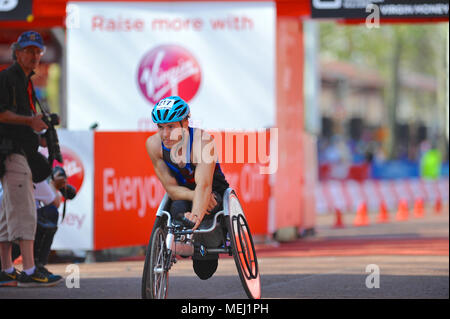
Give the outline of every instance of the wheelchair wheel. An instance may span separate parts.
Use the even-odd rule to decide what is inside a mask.
[[[169,275],[166,266],[170,257],[166,247],[166,239],[167,233],[162,217],[157,217],[146,252],[142,281],[142,299],[163,299],[167,298],[168,288],[168,280]]]
[[[242,208],[234,191],[230,193],[228,206],[229,208],[229,215],[227,219],[227,226],[235,262],[241,282],[248,297],[252,299],[259,299],[261,296],[261,289],[258,265],[256,253],[251,233]]]

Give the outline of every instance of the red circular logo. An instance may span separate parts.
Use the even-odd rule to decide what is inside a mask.
[[[188,102],[194,97],[199,88],[201,80],[201,70],[198,62],[190,52],[181,46],[175,45],[163,45],[152,49],[144,56],[140,62],[137,77],[139,88],[147,100],[153,105],[163,98],[170,96],[179,96]]]
[[[61,146],[61,152],[63,159],[63,167],[66,173],[67,177],[67,184],[74,186],[78,193],[82,185],[84,178],[84,168],[81,160],[75,152],[65,147]],[[62,165],[55,161],[53,166]]]

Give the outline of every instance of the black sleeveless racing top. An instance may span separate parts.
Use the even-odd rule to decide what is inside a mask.
[[[196,186],[195,179],[195,164],[191,163],[191,152],[193,143],[194,131],[192,127],[189,127],[189,134],[190,140],[188,144],[188,149],[186,153],[186,163],[185,167],[181,168],[175,163],[171,159],[170,153],[170,149],[164,146],[163,142],[161,142],[163,157],[164,162],[166,163],[170,170],[171,175],[175,177],[178,183],[178,185],[187,187],[192,190],[194,190]],[[215,168],[213,179],[212,190],[217,192],[222,195],[229,186],[218,162],[217,161]]]

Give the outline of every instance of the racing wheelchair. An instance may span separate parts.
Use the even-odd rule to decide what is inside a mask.
[[[248,297],[252,299],[259,299],[261,295],[260,277],[256,253],[250,230],[241,205],[235,192],[232,188],[228,188],[223,195],[223,209],[215,214],[211,220],[203,220],[198,229],[192,231],[193,223],[185,219],[182,223],[178,222],[173,218],[168,210],[171,201],[166,193],[159,206],[146,253],[142,279],[142,299],[165,299],[168,295],[168,286],[169,272],[176,260],[176,256],[187,257],[197,254],[204,256],[208,254],[226,254],[233,256],[242,285]],[[222,227],[222,244],[218,247],[207,247],[196,243],[196,235],[207,236],[218,228]]]

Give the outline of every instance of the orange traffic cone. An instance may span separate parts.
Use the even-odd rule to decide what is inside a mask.
[[[399,201],[398,210],[396,216],[396,220],[399,221],[404,221],[408,220],[408,214],[409,216],[408,208],[408,204],[406,200],[401,200]]]
[[[389,222],[389,215],[386,203],[383,201],[381,201],[380,206],[380,211],[377,220],[378,223],[384,223]]]
[[[365,201],[361,203],[358,208],[357,211],[354,222],[354,226],[365,226],[369,225],[369,220],[367,210],[367,205]]]
[[[335,221],[334,228],[343,228],[344,226],[342,219],[342,211],[341,213],[340,209],[336,208],[335,210],[335,214],[336,218]]]
[[[416,218],[423,218],[424,216],[424,202],[422,198],[419,198],[415,200],[414,207],[413,216]]]
[[[440,214],[442,213],[442,201],[440,197],[437,197],[434,208],[435,214],[439,215]]]

